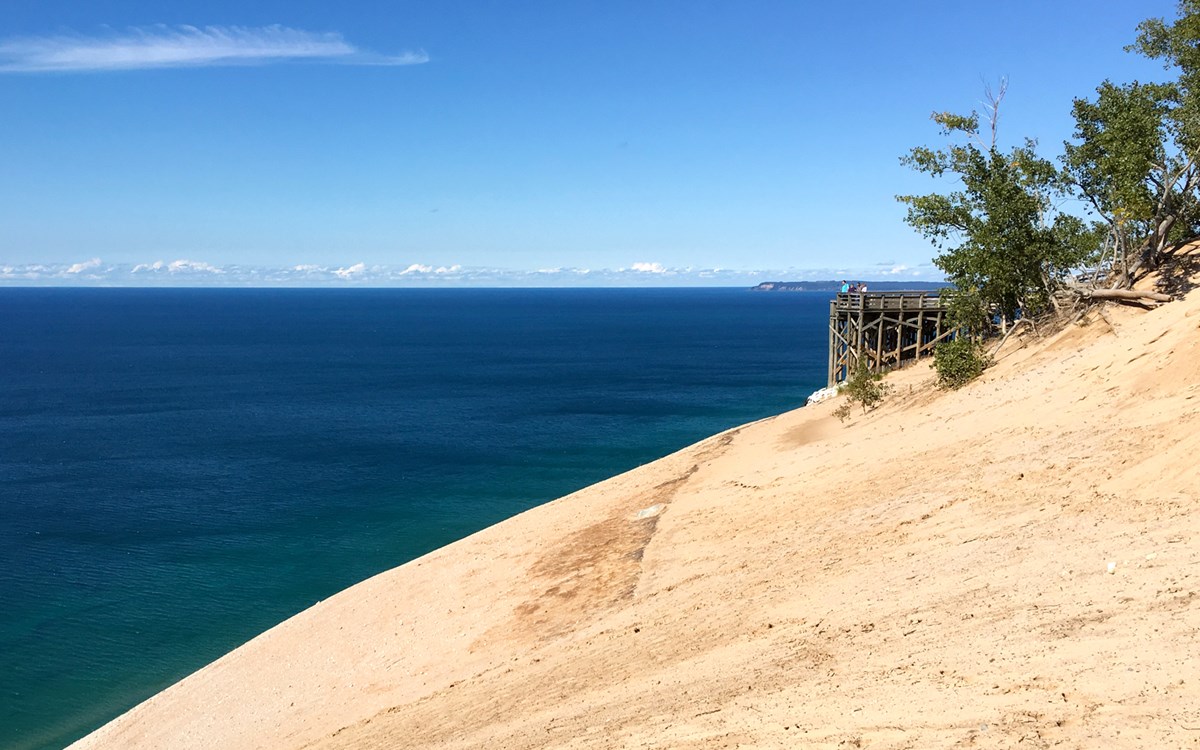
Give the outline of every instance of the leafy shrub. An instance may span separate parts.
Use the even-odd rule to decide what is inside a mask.
[[[843,424],[849,417],[851,412],[851,404],[849,401],[845,401],[832,412],[833,416],[837,417]]]
[[[862,406],[863,412],[873,409],[882,401],[890,389],[888,385],[882,382],[882,374],[871,371],[865,358],[859,358],[855,364],[846,383],[842,389],[850,402],[857,402]]]
[[[984,347],[967,336],[960,336],[951,341],[940,343],[935,348],[933,366],[937,373],[939,385],[949,389],[956,389],[978,377],[991,362],[984,351]]]

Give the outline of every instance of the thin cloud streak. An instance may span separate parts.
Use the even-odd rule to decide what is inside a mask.
[[[98,37],[77,35],[13,38],[0,41],[0,72],[19,73],[111,71],[143,69],[261,64],[308,60],[357,65],[412,65],[428,62],[429,56],[424,51],[407,51],[395,56],[385,56],[359,49],[335,32],[316,33],[277,25],[261,27],[215,26],[159,26],[131,29],[124,33]]]

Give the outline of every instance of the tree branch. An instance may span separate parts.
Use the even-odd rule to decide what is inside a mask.
[[[1166,294],[1141,290],[1115,289],[1103,290],[1099,289],[1081,290],[1081,296],[1089,300],[1117,300],[1138,301],[1147,300],[1157,302],[1172,302],[1172,297]]]
[[[1000,105],[1007,91],[1008,85],[1008,80],[1006,76],[1000,78],[998,92],[993,92],[990,84],[985,85],[985,97],[984,108],[989,114],[990,135],[991,141],[987,148],[990,152],[995,150],[997,141],[998,122]]]

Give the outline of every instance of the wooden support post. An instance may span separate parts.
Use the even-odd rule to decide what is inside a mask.
[[[917,359],[922,356],[924,349],[924,313],[924,296],[922,299],[922,307],[918,314],[917,333]]]
[[[880,321],[875,332],[875,367],[870,368],[872,372],[883,372],[883,322],[884,318],[880,318]]]
[[[895,349],[894,351],[895,365],[898,369],[902,365],[903,343],[903,327],[901,322],[904,314],[902,311],[898,313],[897,322],[895,329]]]
[[[835,332],[837,321],[837,317],[836,300],[831,300],[830,305],[830,312],[828,338],[829,345],[828,354],[827,387],[832,386],[836,383],[835,376],[836,346]]]
[[[864,311],[860,303],[858,312],[855,339],[855,365],[857,366],[858,359],[863,356],[864,341],[865,337],[865,332],[863,328],[864,318]]]

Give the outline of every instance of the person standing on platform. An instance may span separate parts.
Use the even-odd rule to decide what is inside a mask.
[[[850,287],[847,281],[843,279],[840,291],[842,293],[847,293],[850,291]]]

